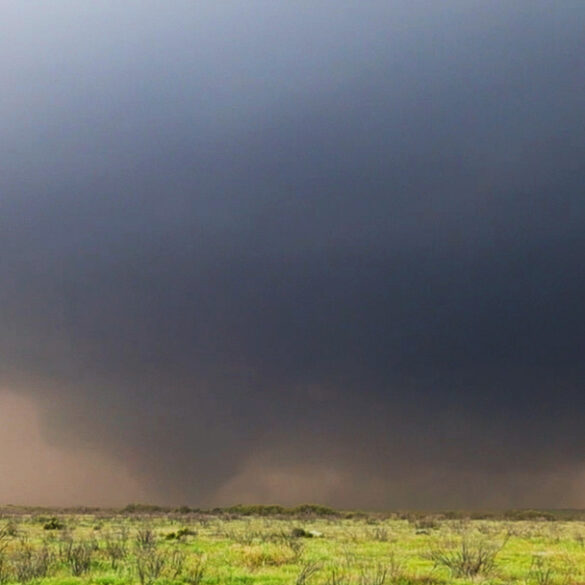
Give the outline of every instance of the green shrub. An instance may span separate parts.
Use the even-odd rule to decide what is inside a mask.
[[[66,527],[63,521],[56,517],[52,517],[46,521],[43,526],[44,531],[45,530],[62,530]]]
[[[294,527],[291,532],[291,536],[295,538],[312,538],[313,536],[314,535],[304,529],[299,527]]]

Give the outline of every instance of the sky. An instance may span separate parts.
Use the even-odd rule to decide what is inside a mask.
[[[0,13],[0,503],[56,505],[122,505],[134,501],[203,507],[244,503],[321,503],[342,508],[585,507],[585,18],[583,1],[504,0],[232,1],[25,2],[5,0]]]

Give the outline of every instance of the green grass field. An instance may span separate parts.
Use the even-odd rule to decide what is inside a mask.
[[[585,583],[585,519],[581,513],[521,512],[497,515],[435,514],[393,514],[331,513],[324,509],[308,507],[290,511],[266,508],[238,508],[214,512],[186,511],[177,512],[136,507],[123,511],[71,511],[4,509],[0,520],[0,583],[94,584],[107,585],[154,584],[209,584],[388,585],[468,583],[558,585]]]

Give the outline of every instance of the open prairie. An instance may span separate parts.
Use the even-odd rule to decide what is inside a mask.
[[[240,507],[206,512],[184,509],[173,511],[132,505],[123,511],[4,509],[0,525],[0,583],[93,584],[106,585],[157,584],[162,585],[197,584],[386,585],[487,583],[491,584],[558,585],[585,583],[585,518],[578,512],[549,512],[527,511],[496,514],[424,513],[369,514],[358,512],[336,512],[322,507],[306,506],[291,510],[275,507]]]

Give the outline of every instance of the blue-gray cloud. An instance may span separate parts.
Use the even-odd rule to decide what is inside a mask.
[[[293,468],[301,462],[326,462],[360,478],[404,482],[426,467],[465,473],[547,473],[560,463],[578,467],[584,439],[578,406],[585,373],[581,364],[585,204],[582,197],[585,140],[581,4],[452,2],[274,4],[270,3],[107,3],[82,7],[67,1],[54,8],[8,3],[1,27],[0,60],[9,87],[0,102],[2,132],[0,246],[2,324],[0,373],[45,405],[46,421],[55,441],[83,440],[126,458],[171,500],[208,501],[257,452]]]

